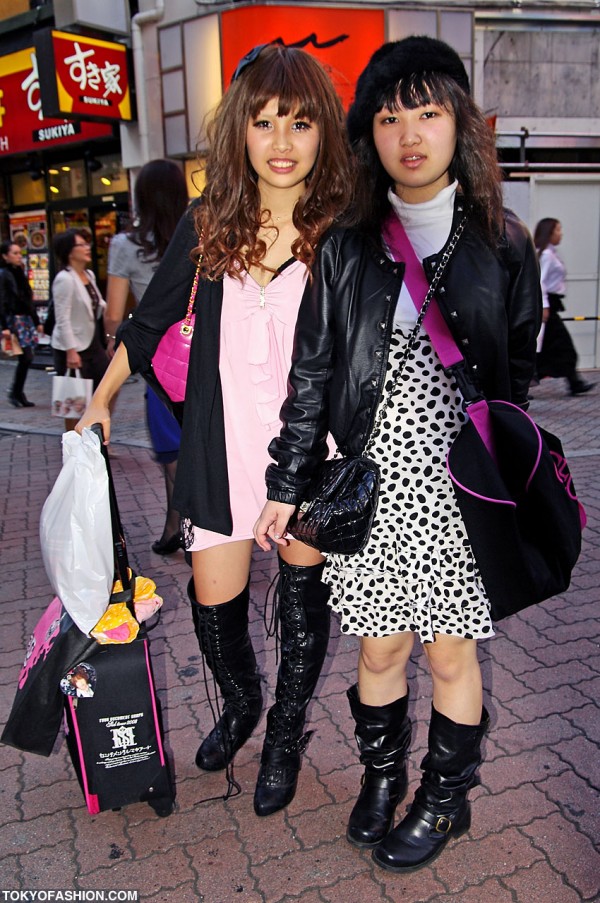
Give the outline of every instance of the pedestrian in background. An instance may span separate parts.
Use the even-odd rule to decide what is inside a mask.
[[[53,247],[60,268],[52,283],[55,323],[51,338],[56,374],[61,376],[72,370],[79,370],[83,378],[92,379],[95,389],[98,385],[108,366],[109,360],[106,350],[103,321],[103,315],[106,304],[99,291],[94,274],[89,266],[91,262],[91,246],[82,230],[71,228],[57,234],[54,238]],[[73,429],[77,420],[72,418],[65,418],[65,430]]]
[[[358,847],[372,847],[375,863],[394,872],[414,871],[432,861],[449,841],[470,828],[469,790],[475,783],[488,719],[476,643],[493,635],[489,604],[446,468],[447,452],[466,418],[457,385],[445,371],[424,325],[412,336],[423,295],[414,297],[404,277],[406,254],[398,234],[403,229],[429,282],[450,253],[435,299],[477,385],[488,396],[526,407],[541,312],[539,272],[531,235],[513,213],[504,209],[493,133],[472,98],[464,65],[451,46],[427,37],[412,37],[380,47],[360,77],[348,118],[349,137],[358,159],[359,229],[333,230],[322,244],[299,313],[288,397],[282,409],[283,431],[269,446],[275,462],[267,469],[267,504],[254,532],[261,548],[284,544],[287,524],[325,454],[330,430],[342,455],[361,455],[374,424],[382,418],[370,455],[380,464],[381,484],[377,513],[367,546],[358,555],[329,555],[325,579],[332,587],[332,606],[341,616],[342,632],[360,637],[358,681],[348,693],[364,775],[347,827],[347,840]],[[417,634],[422,641],[433,684],[428,743],[420,785],[404,819],[392,831],[395,809],[407,792],[407,759],[411,738],[406,670]],[[410,336],[415,341],[397,383],[394,377],[404,358]]]
[[[9,403],[14,407],[31,407],[35,404],[27,398],[24,392],[26,377],[33,360],[39,333],[44,332],[35,309],[32,290],[24,271],[22,254],[18,244],[11,242],[3,242],[0,246],[0,324],[3,336],[10,339],[11,335],[16,336],[22,352],[18,357],[14,379],[8,395]]]
[[[162,334],[185,314],[196,265],[200,272],[174,501],[183,518],[185,546],[192,556],[193,578],[188,588],[199,645],[220,689],[223,705],[217,724],[200,745],[196,758],[197,767],[210,771],[228,768],[237,750],[245,744],[260,719],[262,704],[261,682],[248,629],[249,577],[253,543],[252,527],[262,508],[268,443],[281,429],[280,409],[286,393],[298,309],[320,238],[350,204],[355,186],[341,103],[325,70],[314,57],[298,49],[273,44],[253,49],[240,63],[210,125],[206,185],[201,201],[184,217],[139,307],[120,329],[122,341],[78,429],[101,421],[107,439],[110,433],[109,403],[131,371],[147,370]],[[318,552],[297,542],[279,556],[280,661],[274,703],[269,712],[254,801],[255,812],[262,817],[284,808],[295,796],[302,753],[310,736],[303,733],[306,711],[320,674],[329,639],[328,588],[321,582],[324,560]]]
[[[135,181],[134,194],[134,224],[132,229],[114,236],[109,244],[107,295],[107,306],[104,319],[109,357],[113,357],[116,332],[124,317],[129,293],[133,294],[136,304],[140,302],[161,260],[188,203],[187,185],[180,167],[175,162],[164,159],[157,159],[149,162],[142,167]],[[181,548],[179,514],[172,503],[180,441],[180,426],[176,419],[151,389],[146,387],[146,417],[154,454],[163,471],[167,505],[164,527],[160,538],[153,543],[152,550],[157,554],[168,555]]]
[[[572,339],[560,315],[565,309],[564,301],[565,295],[566,267],[558,255],[556,249],[563,236],[562,226],[559,220],[548,217],[540,220],[536,226],[534,234],[534,241],[539,257],[544,310],[543,333],[541,339],[541,348],[537,356],[537,378],[541,379],[546,377],[563,378],[567,380],[570,396],[577,396],[588,392],[594,387],[594,383],[585,381],[577,371],[578,356]]]

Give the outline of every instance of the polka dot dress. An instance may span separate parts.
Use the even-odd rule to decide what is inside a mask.
[[[417,632],[423,642],[433,642],[435,633],[480,639],[494,635],[488,604],[446,468],[446,455],[465,418],[458,392],[445,374],[428,337],[422,333],[412,351],[371,453],[381,466],[381,486],[378,509],[369,541],[364,551],[354,556],[330,555],[324,579],[332,586],[331,606],[341,615],[341,631],[360,636],[381,637],[407,631]],[[403,355],[406,339],[397,331],[392,338],[387,374],[389,381]]]

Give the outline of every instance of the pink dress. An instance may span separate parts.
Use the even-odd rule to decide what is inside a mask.
[[[297,315],[308,272],[302,262],[295,260],[277,273],[264,289],[248,274],[244,274],[243,283],[229,277],[224,277],[220,337],[219,367],[223,398],[230,501],[233,524],[232,536],[228,536],[193,526],[194,540],[189,550],[197,551],[225,543],[253,538],[252,529],[266,501],[265,470],[272,461],[267,449],[270,442],[281,431],[280,410],[287,395],[287,379],[290,366]]]

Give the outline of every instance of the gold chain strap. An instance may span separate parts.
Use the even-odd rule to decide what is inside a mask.
[[[200,272],[202,257],[200,255],[197,266],[191,290],[186,314],[184,318],[181,322],[180,330],[180,334],[186,336],[193,333],[193,327],[191,323],[191,318],[193,314],[200,276]]]

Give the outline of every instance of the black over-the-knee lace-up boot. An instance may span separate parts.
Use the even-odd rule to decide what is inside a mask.
[[[365,766],[360,793],[351,813],[347,829],[347,840],[357,847],[372,847],[380,843],[393,827],[394,815],[397,806],[406,794],[408,783],[406,758],[411,739],[412,725],[407,713],[408,695],[383,706],[370,706],[360,702],[356,684],[347,693],[353,718],[356,724],[355,735],[359,750],[361,763]]]
[[[327,603],[331,591],[321,580],[324,564],[305,567],[288,565],[279,557],[280,573],[278,587],[280,628],[281,632],[281,656],[274,704],[268,712],[267,727],[254,799],[254,807],[257,815],[264,816],[274,813],[289,804],[295,795],[302,754],[310,737],[310,733],[303,735],[306,708],[312,696],[324,662],[329,638],[330,612]]]
[[[471,822],[470,805],[467,798],[468,790],[476,784],[476,770],[481,761],[480,744],[489,724],[489,716],[484,707],[480,725],[467,725],[456,723],[433,708],[429,731],[429,750],[421,765],[424,773],[419,787],[405,817],[374,850],[372,856],[377,864],[390,871],[403,872],[416,870],[432,862],[451,838],[460,836],[469,830]]]
[[[208,606],[202,605],[196,601],[192,579],[188,586],[188,595],[191,601],[194,626],[204,658],[217,683],[222,695],[222,713],[216,724],[200,746],[196,756],[196,765],[201,769],[212,771],[224,769],[249,738],[259,721],[262,708],[262,690],[256,660],[248,630],[249,585],[238,596],[226,603]]]

